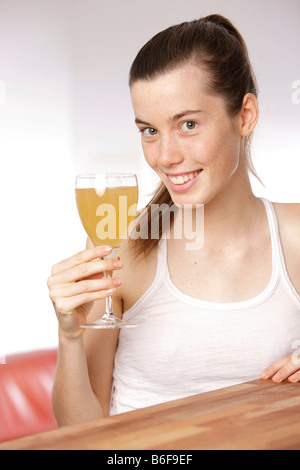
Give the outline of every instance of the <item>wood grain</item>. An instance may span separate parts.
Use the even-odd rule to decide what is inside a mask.
[[[147,449],[154,450],[193,450],[197,449],[224,450],[253,449],[277,450],[300,449],[300,384],[281,383],[276,385],[270,381],[257,380],[252,382],[174,401],[131,412],[86,423],[65,427],[52,431],[0,444],[0,450],[12,449],[27,450],[80,449],[133,450]]]

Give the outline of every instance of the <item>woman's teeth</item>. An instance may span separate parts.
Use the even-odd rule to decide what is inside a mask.
[[[169,178],[172,183],[176,185],[181,185],[196,177],[200,171],[196,171],[188,174],[177,176],[170,176],[169,174]]]

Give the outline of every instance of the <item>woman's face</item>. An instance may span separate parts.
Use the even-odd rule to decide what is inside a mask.
[[[181,206],[185,204],[206,204],[219,193],[227,187],[239,166],[242,140],[239,130],[240,121],[238,116],[234,118],[229,118],[226,112],[223,98],[209,93],[205,87],[207,76],[199,67],[190,64],[162,75],[150,81],[138,81],[133,84],[131,90],[132,99],[137,125],[141,133],[142,143],[145,158],[150,166],[160,177],[168,189],[174,203]]]

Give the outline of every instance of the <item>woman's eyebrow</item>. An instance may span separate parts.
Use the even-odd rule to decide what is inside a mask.
[[[186,115],[199,113],[204,111],[200,110],[186,110],[182,112],[177,114],[176,114],[170,118],[169,117],[169,121],[176,121],[181,118],[185,116]],[[143,119],[136,118],[135,121],[136,124],[147,125],[145,126],[151,127],[151,124],[147,122],[142,120]]]
[[[151,127],[151,124],[148,123],[138,118],[136,118],[135,121],[136,124],[140,124],[145,125],[149,127]]]
[[[185,116],[186,115],[190,114],[194,114],[199,113],[204,111],[201,110],[186,110],[182,112],[173,116],[171,119],[173,121],[175,121]]]

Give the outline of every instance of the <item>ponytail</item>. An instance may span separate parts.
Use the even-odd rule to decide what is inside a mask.
[[[216,25],[221,26],[227,30],[232,36],[236,37],[243,47],[244,48],[246,49],[246,45],[240,33],[239,32],[229,20],[223,16],[218,14],[213,14],[207,16],[203,18],[200,18],[199,21],[214,23]]]

